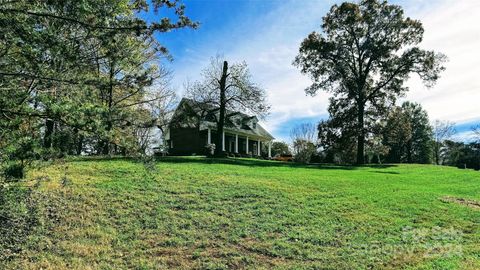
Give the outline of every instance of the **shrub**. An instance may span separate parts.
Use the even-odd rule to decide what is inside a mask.
[[[208,144],[204,147],[206,148],[206,153],[207,157],[213,157],[215,153],[215,148],[216,148],[215,144]]]
[[[4,177],[8,180],[16,180],[24,178],[25,172],[24,165],[20,163],[12,163],[8,165],[7,166],[3,171]]]
[[[312,154],[310,159],[310,163],[320,163],[324,162],[324,156],[319,153],[316,152]]]
[[[295,162],[304,163],[310,163],[312,158],[317,152],[316,146],[313,143],[305,141],[303,141],[299,143],[298,142],[295,148],[296,152],[294,156],[294,160]]]
[[[29,137],[20,138],[13,144],[8,147],[6,153],[8,155],[8,159],[11,160],[29,161],[40,158],[39,152],[40,148],[37,142],[33,138]]]

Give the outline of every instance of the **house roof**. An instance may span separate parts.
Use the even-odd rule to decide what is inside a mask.
[[[208,128],[215,130],[216,128],[216,123],[219,116],[219,108],[210,104],[197,102],[191,99],[183,98],[177,108],[172,119],[171,125],[174,124],[183,127],[197,127],[201,130],[204,130]],[[236,111],[226,110],[226,116],[225,125],[224,127],[226,132],[234,132],[246,136],[259,137],[270,140],[275,139],[269,132],[258,123],[258,119],[256,116],[252,116]]]

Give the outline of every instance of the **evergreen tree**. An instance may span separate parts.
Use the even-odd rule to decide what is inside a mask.
[[[99,142],[103,142],[103,153],[110,153],[110,145],[128,146],[136,143],[134,127],[147,125],[153,112],[146,112],[146,103],[157,101],[146,96],[146,91],[155,81],[167,79],[165,70],[161,68],[161,58],[171,58],[167,49],[156,40],[154,35],[174,29],[198,26],[184,14],[185,6],[178,1],[163,0],[143,1],[101,1],[88,0],[84,1],[0,1],[0,85],[0,157],[1,161],[22,159],[57,152],[78,154],[87,149],[95,148]],[[136,15],[142,12],[146,12],[150,9],[157,13],[170,10],[173,16],[161,17],[152,21],[146,21]],[[120,143],[125,138],[129,141]]]

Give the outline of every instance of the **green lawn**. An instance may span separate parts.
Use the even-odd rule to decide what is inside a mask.
[[[101,160],[77,160],[29,171],[27,185],[39,185],[33,195],[37,203],[40,220],[19,255],[4,264],[7,269],[211,269],[415,269],[480,269],[480,172],[427,165],[396,165],[353,167],[327,166],[304,166],[267,161],[258,161],[245,159],[215,160],[193,157],[189,158],[171,158],[160,160],[153,166],[125,159]]]

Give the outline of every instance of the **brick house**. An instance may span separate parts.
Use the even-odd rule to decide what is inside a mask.
[[[183,98],[175,111],[164,137],[165,141],[168,146],[168,153],[171,155],[193,155],[191,154],[203,155],[207,153],[206,145],[215,142],[217,134],[216,131],[216,120],[219,115],[219,109],[208,105],[195,102],[189,99]],[[256,116],[249,116],[240,112],[227,111],[223,135],[223,142],[224,147],[223,151],[236,154],[258,156],[262,154],[262,145],[267,144],[266,154],[271,157],[271,141],[275,138],[270,134],[259,124]]]

